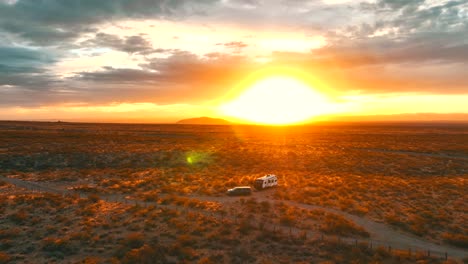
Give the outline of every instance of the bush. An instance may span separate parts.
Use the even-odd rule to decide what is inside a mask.
[[[146,244],[140,248],[131,250],[127,252],[122,260],[122,264],[130,264],[134,263],[149,264],[155,263],[156,264],[163,263],[167,263],[167,259],[165,253],[166,249],[158,245],[150,246]]]
[[[100,198],[98,194],[96,194],[92,193],[94,194],[89,194],[88,196],[88,200],[91,202],[95,203],[100,201]]]
[[[271,206],[270,202],[266,201],[262,201],[260,204],[261,211],[265,213],[270,211],[271,207]]]
[[[9,238],[11,239],[16,237],[20,234],[21,230],[18,228],[10,228],[8,229],[0,230],[0,239]]]
[[[8,218],[12,221],[17,224],[21,224],[25,222],[29,217],[29,215],[26,211],[22,210],[19,210],[19,211],[10,215],[9,216]]]
[[[198,253],[193,248],[189,247],[184,247],[178,244],[176,244],[171,247],[171,255],[178,257],[181,260],[195,260],[197,257],[198,259]]]
[[[251,263],[255,262],[256,258],[254,255],[249,252],[246,248],[242,247],[238,247],[231,252],[231,263]]]
[[[0,253],[0,264],[5,264],[9,262],[10,262],[11,258],[7,253],[1,252]]]
[[[6,250],[12,247],[13,247],[13,243],[12,240],[6,239],[0,239],[0,250]]]
[[[296,220],[294,215],[287,214],[289,215],[282,215],[279,220],[282,225],[289,226],[293,226],[296,221]]]
[[[254,228],[251,224],[249,220],[250,219],[245,218],[241,220],[238,227],[238,230],[241,234],[245,235],[250,233]]]
[[[128,247],[132,249],[139,248],[143,246],[144,242],[144,235],[141,233],[131,233],[126,236],[122,242],[123,245]]]
[[[327,214],[325,217],[324,223],[321,225],[320,230],[326,233],[345,236],[353,235],[357,235],[365,237],[369,237],[369,233],[365,230],[359,226],[355,225],[354,223],[339,215],[331,214]]]
[[[460,234],[444,233],[443,235],[442,233],[442,238],[448,243],[456,246],[464,248],[468,248],[468,236],[466,235]]]
[[[74,249],[70,241],[69,240],[56,238],[46,237],[48,238],[43,239],[42,242],[42,250],[48,252],[58,252],[68,254],[74,253]]]
[[[96,264],[103,263],[104,261],[97,257],[87,257],[82,261],[78,263],[83,264]]]
[[[177,239],[177,243],[182,246],[188,246],[196,244],[196,240],[191,235],[183,234],[184,235],[180,235]]]

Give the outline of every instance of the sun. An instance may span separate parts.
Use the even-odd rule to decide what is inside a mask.
[[[315,90],[303,81],[290,76],[282,76],[281,75],[264,77],[248,85],[238,96],[221,106],[221,110],[225,115],[247,121],[255,123],[271,125],[283,125],[300,123],[310,119],[315,116],[329,112],[330,105],[324,95]]]

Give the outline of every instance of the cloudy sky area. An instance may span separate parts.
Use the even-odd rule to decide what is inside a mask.
[[[416,113],[468,113],[468,1],[408,0],[347,1],[343,0],[138,0],[0,0],[0,119],[107,121],[126,121],[169,122],[180,118],[204,115],[221,116],[217,109],[223,97],[243,79],[256,70],[273,65],[299,68],[318,79],[327,87],[330,100],[346,106],[346,114],[353,115]]]

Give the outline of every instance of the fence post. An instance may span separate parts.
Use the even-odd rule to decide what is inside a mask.
[[[446,251],[445,254],[445,260],[448,260],[448,255]]]
[[[408,251],[409,256],[411,256],[411,248],[409,248]]]
[[[427,251],[427,256],[430,257],[430,250]]]
[[[388,247],[389,253],[391,253],[392,248],[391,248],[390,244]]]

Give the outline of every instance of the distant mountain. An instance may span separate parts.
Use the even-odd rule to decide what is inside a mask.
[[[177,122],[175,123],[180,124],[186,124],[205,125],[226,125],[231,124],[230,122],[223,119],[206,117],[200,117],[198,118],[192,118],[180,120]]]

